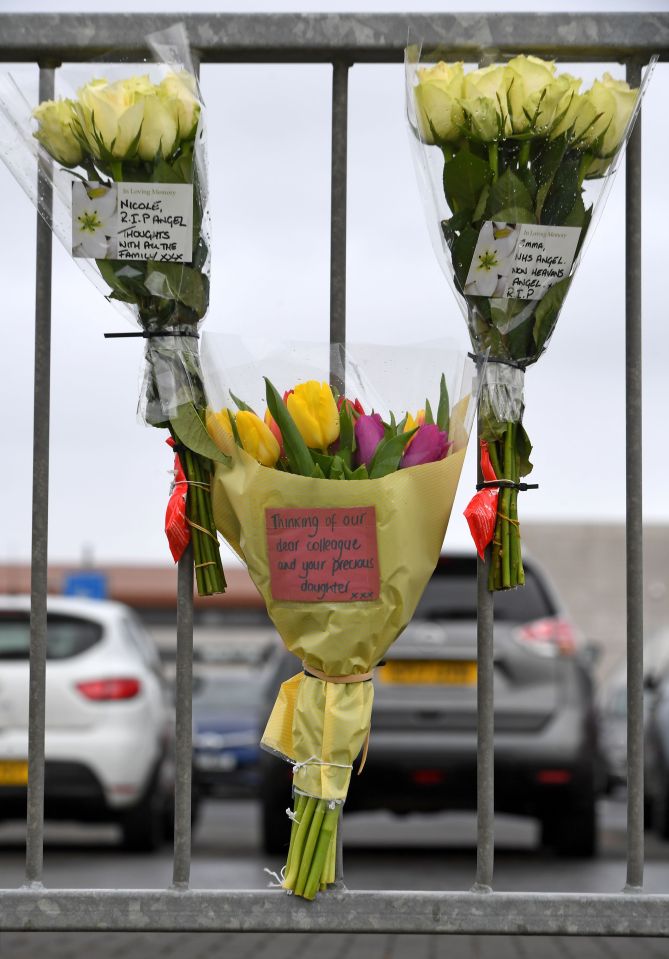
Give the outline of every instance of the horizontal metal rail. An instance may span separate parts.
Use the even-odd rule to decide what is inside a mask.
[[[481,48],[496,48],[503,52],[558,56],[573,60],[608,61],[639,58],[646,60],[656,52],[663,60],[669,59],[669,13],[645,12],[641,14],[567,14],[483,13],[411,15],[397,14],[273,14],[192,14],[183,16],[143,14],[22,14],[0,15],[0,61],[85,61],[116,47],[131,55],[144,52],[143,37],[172,25],[177,18],[185,22],[191,45],[197,50],[201,62],[330,62],[346,58],[359,62],[401,62],[408,34],[445,47],[452,56],[476,59]]]
[[[18,890],[0,890],[0,930],[92,930],[293,932],[297,931],[477,934],[669,936],[669,895],[642,895],[643,866],[642,657],[641,397],[640,128],[629,146],[627,195],[628,655],[630,740],[635,750],[630,766],[627,890],[618,894],[492,893],[494,847],[492,600],[481,578],[479,594],[479,808],[476,882],[471,892],[331,892],[310,904],[279,891],[189,891],[190,864],[192,569],[189,557],[180,565],[179,586],[177,748],[178,781],[173,886],[170,890],[45,890],[41,887],[44,707],[45,572],[46,567],[48,431],[36,433],[35,471],[36,481],[32,659],[30,807],[26,886]],[[626,61],[630,80],[637,84],[642,66],[653,54],[669,61],[669,14],[573,14],[305,15],[191,15],[183,17],[198,62],[324,62],[333,66],[330,344],[346,342],[346,186],[347,74],[354,62],[400,62],[408,33],[434,46],[442,43],[449,56],[477,60],[483,48],[554,56],[568,61]],[[0,15],[0,61],[37,61],[42,67],[42,96],[53,78],[52,68],[63,61],[87,61],[115,47],[129,58],[145,53],[142,37],[173,24],[175,17],[138,14]],[[37,360],[48,371],[50,251],[42,228],[38,261]],[[42,382],[35,414],[48,417],[48,391]],[[332,350],[332,378],[344,385],[339,352]]]
[[[669,937],[669,896],[632,894],[468,893],[389,891],[330,892],[309,903],[279,891],[72,890],[46,891],[11,890],[2,894],[0,931],[109,931],[280,932],[415,933],[484,935],[637,936]]]

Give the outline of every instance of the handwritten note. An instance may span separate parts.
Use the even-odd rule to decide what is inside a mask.
[[[581,231],[580,227],[567,227],[486,221],[480,231],[465,284],[465,294],[502,298],[541,299],[548,289],[570,273]]]
[[[266,508],[265,513],[271,592],[274,599],[295,602],[357,602],[378,600],[380,588],[375,508],[371,507],[314,509]]]
[[[72,256],[105,259],[186,263],[192,261],[192,228],[193,184],[121,182],[106,185],[91,181],[84,183],[77,181],[72,186]]]

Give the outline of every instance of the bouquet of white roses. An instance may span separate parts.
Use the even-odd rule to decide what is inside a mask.
[[[75,96],[41,102],[31,114],[38,126],[33,131],[28,106],[17,86],[6,80],[0,88],[0,115],[7,133],[0,154],[58,235],[80,264],[92,265],[108,299],[123,308],[139,324],[140,332],[108,336],[144,336],[146,365],[140,408],[147,423],[168,429],[185,473],[181,492],[186,495],[185,528],[168,537],[176,560],[192,536],[198,589],[201,596],[225,590],[225,583],[208,493],[213,460],[221,462],[222,454],[210,441],[203,424],[205,402],[198,348],[198,330],[208,310],[210,262],[202,98],[189,59],[184,32],[178,28],[148,39],[159,57],[168,50],[170,63],[154,81],[149,72],[113,79],[97,76],[79,88]],[[41,153],[59,164],[41,163],[55,190],[55,212],[41,205],[41,197],[26,170],[32,171]],[[179,61],[174,63],[173,50],[180,50]]]
[[[409,47],[406,54],[407,110],[419,179],[427,200],[428,217],[439,259],[456,292],[476,355],[487,354],[488,364],[481,396],[482,440],[487,444],[485,485],[497,492],[497,505],[489,579],[490,590],[510,588],[524,583],[517,508],[517,493],[528,486],[520,480],[530,472],[531,445],[522,424],[524,371],[543,354],[555,327],[595,212],[611,179],[640,103],[640,92],[606,74],[583,93],[580,78],[557,72],[555,63],[530,56],[519,56],[467,72],[463,63],[444,63],[437,52],[424,57],[418,47]],[[482,556],[489,539],[476,542]],[[472,503],[473,514],[482,504]]]

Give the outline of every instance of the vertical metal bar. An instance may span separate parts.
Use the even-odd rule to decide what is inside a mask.
[[[627,626],[627,753],[628,783],[627,828],[627,889],[638,890],[643,886],[644,846],[643,799],[644,795],[643,636],[642,431],[641,244],[641,118],[640,114],[627,146],[626,163],[626,556]],[[641,79],[641,63],[630,63],[627,67],[627,79],[631,86],[638,87]]]
[[[193,587],[194,577],[192,541],[180,559],[178,566],[177,612],[176,697],[176,760],[173,886],[177,888],[188,888],[190,877],[191,845],[192,748],[192,661],[193,639]]]
[[[348,76],[349,66],[347,62],[338,61],[333,64],[331,166],[331,253],[330,278],[330,383],[343,395],[345,390],[346,298],[346,265],[347,161],[348,89]]]
[[[330,324],[330,383],[342,396],[345,392],[346,301],[347,185],[348,78],[349,62],[338,61],[333,64],[332,99],[331,169]],[[338,888],[344,888],[343,865],[343,807],[338,821],[335,879]]]
[[[189,885],[192,847],[192,688],[194,560],[192,539],[178,563],[177,596],[177,639],[175,704],[176,718],[176,729],[175,758],[176,762],[173,876],[173,888],[187,889]],[[199,82],[200,76],[200,52],[193,49],[190,54],[193,71]]]
[[[48,219],[37,213],[34,390],[32,525],[30,666],[29,683],[27,824],[26,855],[26,884],[41,886],[43,859],[46,655],[47,633],[48,531],[51,328],[52,237],[50,224],[53,196],[49,175],[50,161],[40,159],[38,174],[38,196],[42,211]],[[39,67],[39,101],[54,99],[55,69],[51,67]]]
[[[494,594],[488,590],[488,566],[478,558],[477,565],[477,862],[476,877],[473,890],[480,892],[492,892],[494,856],[494,694],[493,690],[494,674],[493,646],[494,626]],[[480,447],[481,425],[479,420],[477,434],[479,446],[477,450],[477,478],[479,482],[483,479],[480,467],[480,457],[478,451]],[[486,563],[491,561],[491,550],[489,546],[486,552]]]

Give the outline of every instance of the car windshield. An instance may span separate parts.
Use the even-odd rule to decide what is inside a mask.
[[[194,680],[193,699],[193,707],[199,710],[206,711],[242,706],[249,707],[258,707],[262,700],[263,684],[261,677],[255,672],[244,669],[237,670],[232,669],[223,676],[212,677],[208,676],[199,676]]]
[[[101,625],[92,621],[74,617],[49,614],[47,624],[47,660],[61,660],[76,656],[88,650],[101,639],[103,632]],[[0,659],[9,660],[25,660],[29,659],[30,639],[30,621],[28,613],[0,612]]]
[[[470,558],[442,557],[435,573],[428,584],[415,614],[415,619],[476,619],[477,601],[476,561]],[[531,569],[526,568],[526,582],[522,589],[500,591],[495,594],[494,609],[495,621],[522,623],[553,616],[555,612],[537,577]]]

